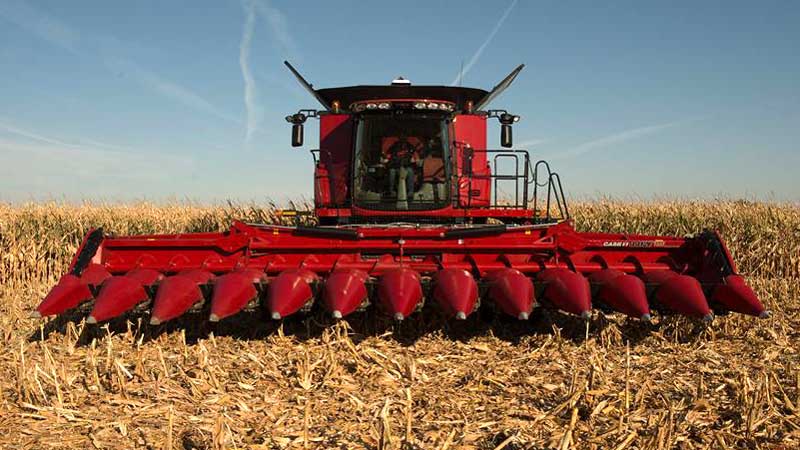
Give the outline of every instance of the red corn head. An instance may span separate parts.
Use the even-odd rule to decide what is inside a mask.
[[[494,301],[497,307],[504,313],[522,320],[527,320],[534,306],[535,302],[533,282],[518,270],[509,268],[505,268],[487,274],[486,277],[490,283],[488,294],[490,298]]]
[[[61,277],[59,281],[50,291],[35,311],[32,312],[32,316],[39,317],[60,314],[81,304],[92,299],[92,294],[90,286],[100,285],[105,279],[111,276],[101,265],[92,264],[79,276],[72,274],[67,274]]]
[[[159,285],[151,312],[150,324],[155,325],[179,317],[195,304],[203,300],[203,293],[200,286],[209,282],[215,276],[209,272],[202,270],[188,270],[164,279]]]
[[[591,318],[591,292],[589,281],[582,275],[563,268],[544,269],[539,275],[538,279],[546,283],[544,290],[543,295],[553,306],[563,311],[574,314],[586,319]]]
[[[651,319],[645,284],[640,278],[612,269],[606,269],[590,274],[590,281],[599,285],[597,296],[598,300],[615,310],[637,319],[647,321]]]
[[[232,315],[238,312],[242,309],[252,300],[258,296],[257,284],[263,281],[264,273],[253,269],[247,269],[229,273],[216,278],[214,285],[211,303],[211,308],[209,321],[215,322]]]
[[[466,270],[462,269],[443,269],[436,274],[433,295],[434,299],[439,303],[445,313],[448,317],[453,316],[460,320],[464,320],[468,315],[474,311],[478,298],[478,287],[476,282],[472,275]]]
[[[291,315],[312,302],[314,295],[312,288],[311,283],[318,281],[318,276],[314,273],[305,269],[300,269],[296,270],[287,270],[282,272],[275,278],[271,280],[269,284],[266,305],[271,318],[275,320],[279,320],[283,317]]]
[[[153,285],[163,277],[162,273],[149,269],[134,269],[125,275],[108,278],[103,284],[95,302],[94,307],[86,322],[92,324],[114,318],[130,310],[140,303],[149,299],[146,287]]]
[[[111,277],[111,274],[107,271],[105,267],[99,264],[89,264],[87,268],[81,273],[80,278],[82,282],[91,286],[98,286],[102,284],[106,279]]]
[[[712,301],[717,302],[730,311],[751,315],[763,318],[768,317],[770,313],[764,307],[756,295],[740,275],[731,274],[725,277],[724,282],[716,287],[712,295]]]
[[[693,277],[679,274],[667,270],[650,272],[645,274],[646,281],[658,284],[655,293],[655,300],[678,314],[693,317],[699,317],[706,321],[713,320],[713,314],[707,302],[699,281]]]
[[[339,319],[352,313],[368,300],[368,292],[365,284],[368,278],[368,274],[360,270],[353,269],[351,270],[337,270],[331,273],[324,284],[322,297],[324,306],[331,313],[334,318]]]
[[[92,294],[88,285],[83,282],[76,275],[68,274],[61,277],[59,281],[50,291],[38,307],[31,315],[40,317],[59,314],[71,309],[92,298]]]
[[[378,288],[378,296],[381,303],[385,309],[394,319],[399,321],[413,313],[423,296],[419,273],[409,268],[397,268],[386,271],[380,278]]]

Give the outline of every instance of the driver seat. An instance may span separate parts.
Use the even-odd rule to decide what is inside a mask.
[[[419,190],[414,195],[415,200],[438,202],[446,198],[444,161],[443,158],[431,155],[427,155],[422,162],[422,183]]]

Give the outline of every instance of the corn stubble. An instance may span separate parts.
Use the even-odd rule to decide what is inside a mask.
[[[459,326],[429,317],[396,327],[373,317],[359,317],[332,325],[315,315],[276,325],[253,313],[215,327],[190,317],[170,326],[150,327],[135,314],[100,328],[57,318],[41,326],[25,316],[68,264],[87,228],[98,225],[119,234],[224,230],[232,219],[259,222],[281,221],[273,205],[109,204],[0,206],[0,448],[299,448],[468,449],[608,448],[615,449],[798,448],[800,444],[800,364],[798,339],[800,286],[800,207],[739,201],[623,203],[603,200],[572,205],[576,223],[581,229],[652,234],[683,234],[715,227],[722,232],[740,268],[774,316],[762,322],[742,315],[724,316],[708,327],[682,318],[663,318],[651,325],[596,314],[586,331],[581,321],[557,314],[542,313],[527,324],[474,318]]]

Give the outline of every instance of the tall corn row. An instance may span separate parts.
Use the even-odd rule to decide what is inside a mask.
[[[800,277],[800,207],[792,205],[741,201],[711,201],[707,202],[685,201],[624,202],[603,200],[573,204],[571,211],[577,228],[581,231],[598,231],[680,236],[696,233],[705,229],[715,229],[720,232],[741,272],[747,275],[767,278]]]
[[[208,206],[185,203],[159,204],[146,203],[124,204],[85,203],[78,206],[58,203],[32,203],[19,206],[0,205],[0,282],[6,285],[28,284],[37,281],[52,281],[63,273],[85,234],[91,227],[102,227],[108,232],[120,235],[212,231],[225,230],[233,220],[268,223],[282,220],[273,204],[262,205],[230,203],[223,205]],[[800,277],[800,208],[788,205],[739,201],[696,202],[688,201],[665,201],[636,203],[602,200],[573,204],[571,209],[576,226],[582,230],[652,234],[683,235],[700,231],[705,228],[719,229],[744,274],[765,278]],[[299,209],[308,209],[308,205],[300,204]]]

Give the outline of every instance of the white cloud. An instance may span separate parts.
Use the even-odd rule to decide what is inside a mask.
[[[239,61],[244,83],[244,99],[246,118],[245,145],[250,145],[253,136],[257,130],[263,115],[263,111],[257,101],[257,88],[255,79],[250,66],[250,55],[251,45],[255,29],[255,23],[256,17],[255,6],[252,0],[244,0],[243,5],[245,14],[245,18],[240,46]]]
[[[451,84],[452,85],[457,85],[462,82],[464,77],[478,61],[485,49],[498,32],[513,9],[519,0],[514,0],[504,12],[490,33],[470,59],[466,65]]]

